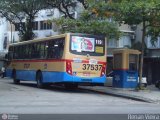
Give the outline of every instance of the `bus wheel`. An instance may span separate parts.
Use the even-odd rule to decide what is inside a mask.
[[[19,84],[20,82],[21,81],[17,79],[16,76],[16,71],[13,71],[13,80],[14,84]]]
[[[65,83],[64,85],[66,89],[73,90],[78,88],[78,84],[74,83]]]
[[[36,76],[37,86],[39,88],[44,88],[44,85],[42,81],[43,81],[42,77],[42,73],[40,72],[38,72]]]

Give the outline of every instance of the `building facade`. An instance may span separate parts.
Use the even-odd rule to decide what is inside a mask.
[[[124,34],[117,40],[116,39],[108,40],[107,41],[107,74],[111,72],[113,69],[113,50],[114,50],[122,48],[131,48],[133,43],[135,42],[135,32],[132,28],[131,26],[125,24],[121,24],[123,25],[119,26],[120,31]]]
[[[160,67],[160,38],[158,38],[158,40],[154,42],[154,44],[151,43],[151,39],[152,38],[148,37],[146,39],[146,44],[147,48],[145,57],[144,58],[144,73],[147,77],[148,78],[148,82],[149,84],[153,84],[157,81],[160,80],[160,73],[159,75]]]

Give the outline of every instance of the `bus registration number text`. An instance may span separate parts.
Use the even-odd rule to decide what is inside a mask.
[[[90,64],[83,64],[83,65],[82,69],[85,70],[90,70],[101,71],[102,67],[102,65],[98,65]]]

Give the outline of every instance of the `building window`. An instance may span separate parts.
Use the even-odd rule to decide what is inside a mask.
[[[33,22],[33,30],[38,30],[38,21],[34,21],[36,22]]]
[[[40,29],[43,30],[52,29],[52,23],[50,23],[46,21],[40,21]]]
[[[138,69],[138,64],[137,66],[138,60],[138,55],[132,54],[130,54],[129,57],[129,70],[134,71]]]
[[[15,26],[15,31],[17,31],[22,30],[25,26],[25,22],[21,23],[16,23]],[[38,21],[34,21],[36,22],[33,22],[33,30],[38,30]]]
[[[122,36],[119,40],[119,46],[117,47],[130,47],[131,45],[131,40],[129,36],[127,34],[126,36]]]
[[[4,40],[3,45],[3,49],[7,49],[7,37],[5,37]]]
[[[121,69],[122,67],[122,54],[118,53],[119,54],[114,54],[114,69]]]
[[[117,44],[117,41],[114,39],[109,39],[111,40],[107,40],[107,47],[110,48],[116,48]]]
[[[151,41],[151,37],[148,37],[147,40],[147,47],[150,48],[160,48],[160,37],[158,37],[157,41],[153,41],[153,44]]]

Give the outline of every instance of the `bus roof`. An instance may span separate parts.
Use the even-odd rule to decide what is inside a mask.
[[[35,39],[26,41],[19,42],[10,44],[10,46],[13,46],[27,44],[34,43],[42,41],[46,41],[52,39],[65,37],[67,34],[71,34],[70,33],[66,33],[66,34],[55,35],[53,36],[42,38]]]
[[[61,34],[48,37],[35,39],[26,41],[19,42],[10,44],[9,46],[14,46],[26,44],[34,43],[42,41],[46,41],[52,39],[60,38],[64,37],[68,35],[90,35],[92,34],[78,33],[64,33],[66,34]],[[95,34],[94,36],[96,36]]]

